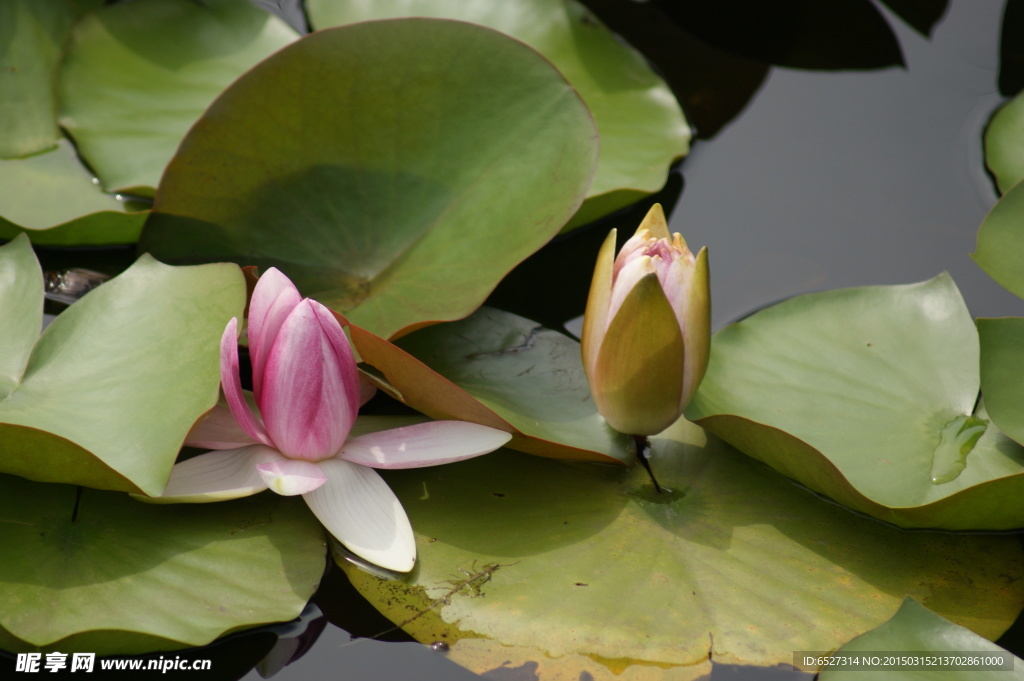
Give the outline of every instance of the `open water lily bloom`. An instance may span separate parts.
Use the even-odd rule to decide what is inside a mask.
[[[357,555],[384,568],[407,573],[414,566],[416,551],[411,526],[399,501],[374,468],[407,468],[437,465],[481,455],[499,448],[512,437],[506,432],[467,422],[440,420],[348,438],[360,405],[360,385],[353,353],[341,325],[329,310],[315,300],[303,299],[290,280],[273,267],[258,280],[250,303],[248,332],[256,413],[251,409],[240,384],[236,318],[229,321],[221,340],[221,383],[229,410],[217,409],[191,433],[187,444],[215,450],[176,464],[161,497],[137,497],[150,502],[208,502],[238,498],[269,489],[283,495],[302,495],[310,508],[331,534]]]

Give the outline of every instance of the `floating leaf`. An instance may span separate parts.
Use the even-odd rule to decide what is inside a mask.
[[[1021,660],[990,641],[965,628],[946,620],[908,597],[891,619],[874,629],[859,636],[835,652],[837,656],[859,656],[867,651],[873,657],[880,651],[891,651],[897,656],[965,657],[963,653],[976,652],[983,656],[988,653],[1012,660],[1011,670],[971,668],[969,662],[959,669],[948,663],[930,666],[922,664],[917,670],[873,670],[866,666],[857,670],[824,669],[820,676],[820,681],[870,681],[877,678],[886,681],[927,681],[940,678],[944,681],[976,681],[980,678],[990,681],[1018,681],[1024,678],[1024,667]]]
[[[691,131],[670,89],[635,50],[623,44],[582,5],[572,0],[504,0],[500,3],[453,0],[308,0],[307,5],[311,22],[316,29],[367,20],[415,16],[456,19],[483,25],[503,32],[528,44],[549,59],[581,95],[594,117],[601,140],[600,157],[597,171],[586,200],[568,227],[585,224],[663,188],[670,164],[688,153]]]
[[[0,367],[0,470],[35,480],[76,483],[93,487],[160,494],[187,432],[196,420],[217,402],[219,379],[219,340],[228,318],[240,315],[244,302],[244,281],[237,267],[225,264],[175,268],[143,256],[128,271],[97,288],[66,310],[37,338],[42,318],[42,275],[24,235],[0,249],[3,275],[0,279]]]
[[[978,319],[977,323],[981,344],[981,356],[980,371],[982,391],[985,398],[985,405],[994,422],[1009,436],[1018,442],[1024,442],[1024,357],[1024,319],[1016,318]]]
[[[902,526],[960,529],[1010,529],[1024,525],[1024,450],[989,423],[983,410],[975,411],[979,388],[977,331],[953,281],[944,275],[917,285],[846,289],[797,297],[760,312],[715,334],[709,370],[686,416],[788,476],[848,506]]]
[[[325,545],[322,530],[303,503],[268,494],[237,501],[212,504],[159,506],[140,503],[123,494],[87,489],[78,491],[74,486],[36,483],[0,474],[0,539],[6,550],[0,567],[0,643],[8,650],[88,651],[101,654],[136,653],[201,645],[236,629],[295,618],[317,587],[323,570]]]
[[[247,73],[222,95],[192,129],[163,178],[154,213],[144,230],[142,246],[164,259],[179,261],[229,260],[282,269],[304,293],[345,314],[355,323],[386,337],[423,322],[460,318],[473,311],[508,270],[552,237],[581,203],[597,160],[593,121],[576,93],[545,59],[529,48],[497,32],[461,22],[413,19],[364,23],[319,31],[285,48]]]
[[[1024,231],[1021,227],[1024,210],[1024,183],[1019,183],[1007,191],[986,216],[978,231],[976,251],[971,256],[986,273],[1002,286],[1019,297],[1024,298]]]
[[[609,462],[626,462],[632,459],[627,437],[610,428],[596,410],[582,366],[578,342],[524,318],[490,308],[483,308],[465,320],[431,327],[405,337],[395,346],[361,329],[350,326],[352,339],[363,360],[383,375],[387,385],[382,386],[408,405],[436,419],[467,420],[514,433],[508,447],[541,456]]]
[[[134,243],[138,238],[148,213],[118,197],[108,195],[93,181],[91,173],[81,165],[71,144],[62,139],[53,150],[23,159],[0,160],[0,239],[11,239],[23,232],[28,233],[33,243],[48,245],[98,245]]]
[[[151,196],[164,169],[188,129],[224,88],[255,64],[297,38],[297,33],[281,20],[243,0],[138,0],[109,6],[84,18],[75,28],[60,74],[60,122],[108,190]]]
[[[56,120],[56,105],[53,84],[56,69],[67,34],[81,10],[67,0],[5,0],[0,5],[0,118],[4,123],[0,130],[0,159],[23,157],[50,149],[62,138]]]
[[[985,131],[984,138],[985,160],[987,166],[995,178],[1000,193],[1006,194],[1024,175],[1024,94],[1004,103],[992,117]]]
[[[707,662],[767,666],[791,664],[794,650],[830,650],[891,617],[906,594],[985,636],[996,637],[1012,623],[1024,602],[1024,581],[1006,577],[1024,570],[1024,556],[1016,537],[901,531],[822,501],[682,420],[653,441],[652,469],[669,492],[656,494],[644,470],[587,466],[501,452],[439,468],[386,473],[418,533],[419,568],[407,582],[382,580],[350,566],[345,568],[356,587],[388,617],[422,642],[445,641],[452,659],[482,674],[533,673],[532,678],[638,679],[691,678],[707,672]]]

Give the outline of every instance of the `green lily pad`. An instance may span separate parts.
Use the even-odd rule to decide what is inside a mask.
[[[850,507],[903,526],[960,529],[1009,529],[1024,526],[1024,450],[990,423],[983,409],[975,410],[979,389],[979,348],[976,328],[951,278],[945,275],[910,286],[866,287],[800,296],[762,311],[715,334],[709,370],[686,417],[786,475]]]
[[[75,28],[59,74],[60,122],[108,190],[151,196],[165,168],[188,129],[224,88],[255,64],[299,37],[285,22],[243,0],[138,0],[109,6],[84,18]]]
[[[1024,570],[1024,558],[1017,537],[900,531],[819,499],[683,420],[653,440],[652,469],[669,492],[656,494],[643,468],[625,470],[500,453],[438,468],[387,472],[387,480],[400,498],[418,535],[419,567],[407,581],[385,581],[341,562],[354,584],[381,612],[422,642],[446,641],[453,660],[485,675],[533,672],[532,678],[580,678],[584,671],[594,679],[692,678],[707,672],[708,661],[759,666],[791,665],[794,650],[830,650],[891,617],[907,593],[984,636],[996,637],[1011,624],[1024,602],[1024,581],[1008,577]]]
[[[369,20],[414,16],[456,19],[487,26],[518,38],[547,57],[579,92],[593,114],[601,138],[600,161],[587,198],[566,229],[587,223],[663,188],[670,164],[688,153],[691,130],[668,85],[647,64],[639,52],[619,41],[586,7],[572,0],[553,2],[549,0],[504,0],[500,3],[453,0],[308,0],[307,7],[312,26],[319,28]]]
[[[982,391],[985,397],[985,405],[994,422],[1010,437],[1019,442],[1024,442],[1024,362],[1024,319],[1016,318],[978,319],[977,323],[981,345],[981,357],[980,370]]]
[[[993,116],[989,123],[984,136],[985,162],[995,178],[999,191],[1004,194],[1024,176],[1024,96],[1017,96],[1001,106]]]
[[[352,338],[361,358],[385,378],[380,386],[401,401],[435,419],[451,419],[471,421],[513,433],[509,448],[545,457],[619,463],[633,460],[628,437],[610,428],[596,410],[582,366],[579,342],[511,313],[484,307],[465,320],[429,327],[402,338],[397,344],[390,344],[364,330],[350,326]]]
[[[591,117],[577,94],[548,62],[527,46],[489,29],[460,22],[426,19],[368,22],[319,31],[288,46],[250,71],[219,97],[189,133],[162,180],[154,212],[143,231],[142,248],[170,261],[234,260],[246,265],[277,266],[306,294],[347,315],[353,322],[385,338],[420,323],[464,317],[478,306],[506,272],[556,234],[582,201],[596,164],[596,136]]]
[[[978,231],[976,251],[971,256],[986,273],[1002,286],[1019,297],[1024,298],[1024,230],[1020,229],[1024,213],[1024,183],[1019,183],[1008,190],[985,217]]]
[[[137,241],[148,213],[122,197],[107,194],[94,182],[91,174],[79,161],[70,142],[62,139],[53,150],[23,159],[0,160],[0,239],[12,239],[20,233],[27,233],[34,243],[44,245],[101,245],[133,243]]]
[[[317,587],[323,571],[325,547],[323,531],[302,502],[268,494],[242,500],[212,504],[160,506],[140,503],[123,494],[86,489],[79,493],[74,486],[36,483],[0,474],[0,540],[6,548],[0,570],[0,642],[7,651],[48,650],[127,654],[202,645],[236,629],[296,618]]]
[[[0,5],[0,118],[5,123],[0,129],[0,159],[18,158],[42,152],[53,147],[62,137],[56,121],[56,104],[53,83],[57,65],[69,30],[83,9],[66,0],[7,0]]]
[[[0,416],[0,470],[38,481],[75,483],[92,487],[156,494],[161,493],[184,438],[195,421],[217,402],[219,382],[219,340],[227,320],[242,313],[245,291],[243,277],[236,266],[224,264],[190,267],[170,267],[143,255],[129,270],[99,287],[66,310],[39,336],[42,318],[42,276],[27,239],[23,236],[0,248],[0,329]]]
[[[859,636],[835,652],[837,656],[860,657],[864,652],[875,658],[879,651],[894,651],[894,657],[918,654],[941,659],[946,656],[961,657],[967,652],[978,652],[982,658],[1012,660],[1012,669],[983,669],[966,664],[957,668],[950,664],[943,664],[929,668],[923,664],[920,669],[874,670],[867,666],[861,669],[824,669],[820,676],[820,681],[848,681],[880,679],[887,681],[930,681],[934,679],[945,681],[976,681],[981,678],[987,681],[1016,681],[1024,678],[1024,665],[1021,660],[990,641],[941,617],[908,597],[890,620],[874,629]]]

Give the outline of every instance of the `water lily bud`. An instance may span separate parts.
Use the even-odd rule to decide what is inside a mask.
[[[587,305],[582,336],[583,363],[597,408],[614,429],[633,435],[650,435],[660,432],[677,420],[697,389],[707,367],[710,348],[710,290],[706,247],[694,256],[679,233],[670,236],[662,207],[655,203],[635,233],[615,258],[616,231],[612,230],[599,252]]]

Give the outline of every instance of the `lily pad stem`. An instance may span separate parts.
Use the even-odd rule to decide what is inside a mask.
[[[649,458],[650,456],[650,443],[645,435],[632,435],[635,446],[636,457],[648,474],[652,482],[657,493],[662,494],[663,490],[657,481],[650,466]]]

